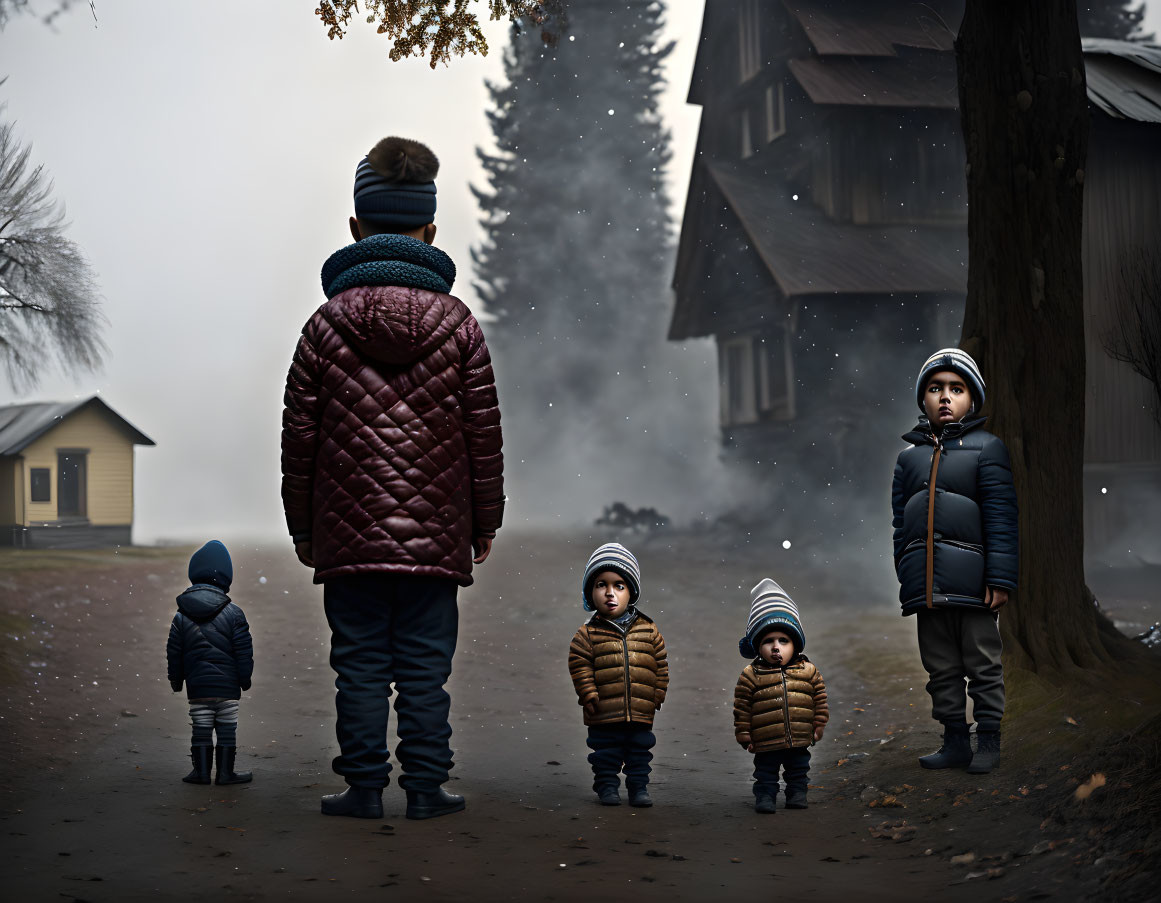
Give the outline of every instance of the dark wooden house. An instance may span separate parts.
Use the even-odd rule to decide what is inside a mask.
[[[688,99],[703,110],[678,249],[670,339],[713,337],[718,347],[722,440],[741,464],[760,465],[767,485],[836,483],[877,489],[917,411],[911,387],[918,364],[935,348],[958,343],[967,283],[966,191],[953,40],[964,8],[961,0],[717,0],[707,5]],[[1148,92],[1158,79],[1152,50],[1126,57],[1124,41],[1086,43],[1093,103],[1093,140],[1086,180],[1086,302],[1089,312],[1089,437],[1085,456],[1091,468],[1133,466],[1153,481],[1161,442],[1140,412],[1151,387],[1100,347],[1110,314],[1107,273],[1127,247],[1148,236],[1157,255],[1161,145]],[[776,459],[794,461],[795,477],[779,476],[767,466]]]
[[[1106,349],[1126,325],[1130,333],[1144,327],[1133,309],[1138,303],[1151,307],[1155,350],[1161,340],[1161,217],[1161,46],[1088,38],[1083,42],[1091,121],[1089,151],[1084,188],[1084,227],[1082,235],[1086,329],[1086,383],[1085,487],[1086,545],[1112,559],[1142,558],[1161,562],[1161,419],[1156,388],[1126,363],[1112,358]]]
[[[701,126],[678,250],[671,339],[714,336],[719,350],[720,416],[724,440],[746,462],[811,451],[805,462],[821,477],[841,479],[866,462],[867,447],[888,449],[915,412],[907,377],[930,348],[956,342],[966,288],[966,209],[953,46],[956,4],[728,0],[707,4],[689,99],[702,107]]]

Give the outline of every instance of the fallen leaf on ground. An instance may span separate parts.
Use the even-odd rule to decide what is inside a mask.
[[[959,855],[953,856],[950,861],[954,865],[964,865],[969,864],[975,861],[976,857],[973,851]]]
[[[732,863],[741,863],[742,860],[739,858],[731,858],[730,861]]]
[[[913,839],[917,830],[917,826],[909,825],[905,820],[896,823],[884,822],[869,829],[872,836],[879,839],[887,839],[896,842],[904,842]]]
[[[1106,776],[1102,773],[1095,773],[1085,782],[1077,787],[1074,793],[1076,799],[1082,801],[1087,799],[1095,790],[1104,786],[1107,782]]]

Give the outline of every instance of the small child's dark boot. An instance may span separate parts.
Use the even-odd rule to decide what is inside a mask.
[[[967,770],[969,774],[988,774],[999,764],[1000,756],[1000,732],[979,730],[977,734],[977,749],[971,760]]]
[[[785,794],[786,798],[786,809],[804,809],[808,808],[807,797],[807,790],[804,788],[790,788],[788,787]]]
[[[235,773],[234,768],[236,753],[236,747],[217,746],[216,751],[216,784],[221,785],[247,783],[252,780],[252,772]]]
[[[211,783],[211,770],[213,758],[213,746],[194,746],[190,749],[193,768],[182,780],[187,783],[207,785]]]
[[[776,803],[775,796],[766,792],[760,792],[755,794],[755,801],[754,806],[755,812],[762,814],[775,814],[776,810]]]
[[[945,723],[942,745],[937,752],[920,757],[918,761],[924,769],[941,769],[963,767],[973,761],[969,730],[967,723]]]
[[[650,807],[654,804],[644,784],[640,786],[627,786],[630,806],[644,808]]]
[[[608,806],[617,806],[621,804],[621,798],[619,794],[617,785],[604,784],[594,787],[597,794],[600,804]]]

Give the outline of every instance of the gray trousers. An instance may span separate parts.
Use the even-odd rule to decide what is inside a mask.
[[[1004,710],[1005,696],[1001,658],[1002,645],[996,616],[987,610],[949,607],[918,611],[917,616],[918,637],[921,659],[929,677],[926,688],[932,699],[932,717],[943,724],[966,722],[966,695],[972,698],[975,721],[979,730],[999,730]]]

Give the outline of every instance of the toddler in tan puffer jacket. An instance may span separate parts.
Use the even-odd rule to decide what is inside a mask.
[[[640,570],[636,558],[621,544],[611,543],[599,547],[589,559],[581,585],[585,610],[596,612],[576,633],[570,645],[568,666],[588,730],[589,761],[594,772],[594,789],[603,805],[620,805],[619,774],[624,771],[630,804],[641,808],[653,805],[647,789],[655,737],[651,730],[655,714],[664,701],[669,681],[667,655],[664,641],[654,621],[635,607],[640,594]]]
[[[781,768],[786,785],[786,809],[807,809],[807,786],[811,745],[822,738],[828,715],[826,688],[818,668],[804,656],[805,638],[797,606],[777,583],[767,577],[752,589],[750,615],[745,636],[738,642],[742,656],[754,659],[741,673],[734,694],[735,737],[739,744],[755,756],[754,786],[755,812],[774,814]]]

